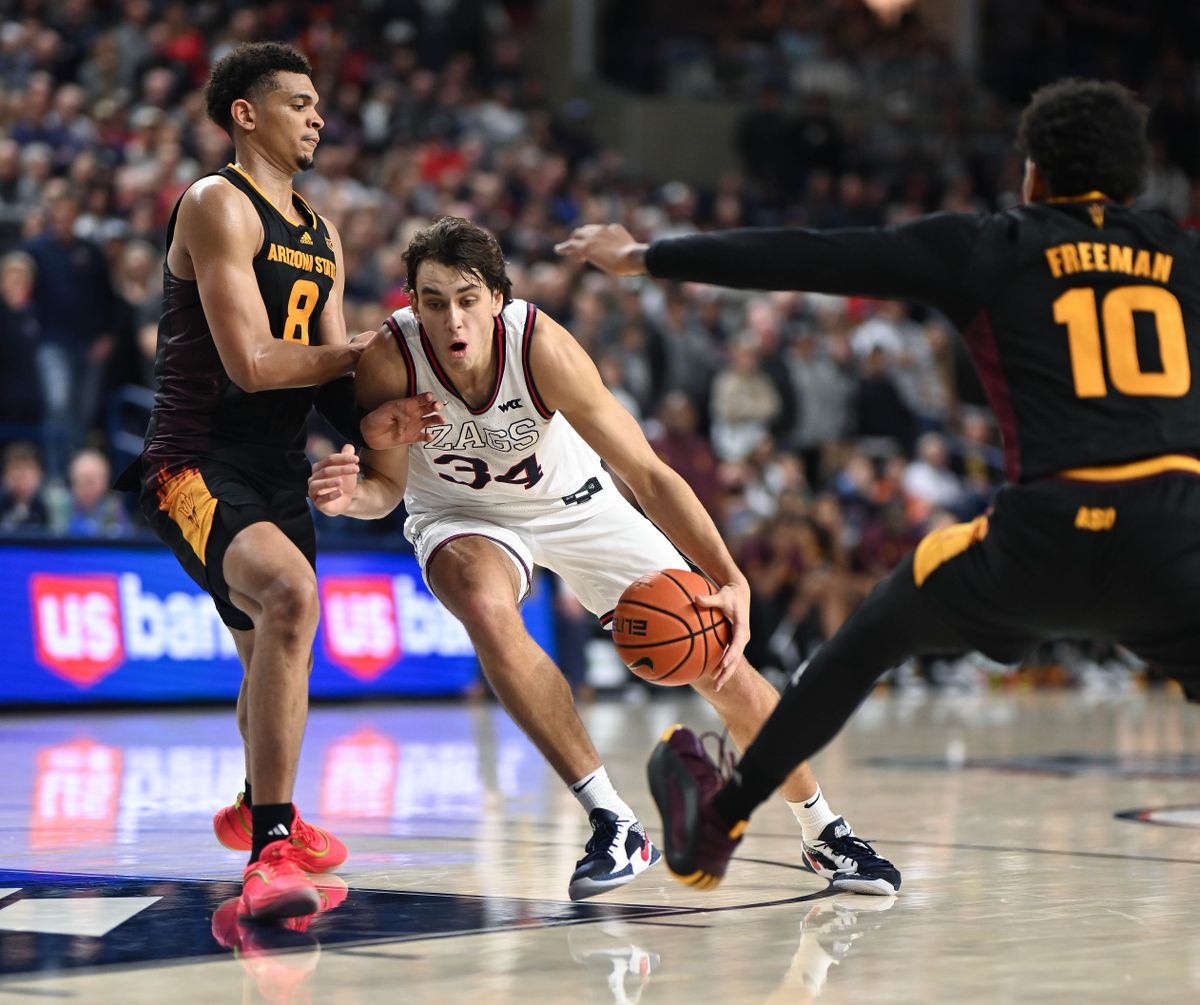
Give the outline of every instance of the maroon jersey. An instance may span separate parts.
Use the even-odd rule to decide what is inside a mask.
[[[204,457],[226,461],[236,467],[294,472],[298,478],[308,476],[304,453],[306,421],[318,389],[312,387],[246,392],[231,380],[221,361],[201,304],[197,282],[175,277],[164,262],[164,308],[159,327],[155,373],[155,402],[143,453],[145,467],[170,466]],[[301,222],[293,225],[264,195],[250,177],[232,164],[216,172],[245,194],[259,215],[265,238],[252,264],[274,338],[310,345],[319,342],[318,325],[336,275],[335,251],[327,226],[298,194],[292,198]],[[167,246],[172,242],[178,209],[177,203],[168,227]]]

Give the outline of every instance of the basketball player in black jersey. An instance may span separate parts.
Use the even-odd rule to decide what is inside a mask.
[[[347,339],[343,311],[340,236],[291,188],[295,172],[311,167],[323,123],[307,60],[289,45],[259,43],[239,47],[216,64],[206,90],[207,114],[233,138],[236,162],[194,183],[177,203],[168,227],[163,310],[158,339],[155,402],[143,453],[124,481],[141,479],[141,504],[148,521],[196,582],[209,592],[234,638],[244,672],[237,719],[246,749],[246,793],[213,819],[217,837],[228,847],[249,851],[240,912],[261,919],[313,913],[321,899],[308,874],[336,868],[347,857],[344,845],[327,832],[302,822],[291,801],[306,716],[311,649],[318,618],[314,532],[306,501],[305,423],[314,403],[348,436],[370,442],[378,432],[418,441],[436,407],[417,399],[391,402],[364,418],[356,411],[348,378],[371,334],[353,343]]]
[[[1148,159],[1144,109],[1126,89],[1114,83],[1067,79],[1039,90],[1023,114],[1019,137],[1027,155],[1023,207],[994,215],[937,214],[896,227],[840,230],[740,230],[637,244],[621,226],[591,226],[578,229],[559,249],[621,276],[641,274],[748,288],[805,290],[925,301],[943,311],[962,331],[1003,433],[1009,478],[988,516],[933,532],[872,594],[792,682],[726,785],[684,729],[660,742],[650,761],[651,784],[663,816],[668,865],[690,881],[721,876],[750,814],[794,767],[829,742],[887,669],[918,653],[978,650],[1002,662],[1016,662],[1040,643],[1064,636],[1118,642],[1180,681],[1188,698],[1200,701],[1200,372],[1200,253],[1196,235],[1157,215],[1129,208],[1144,181]]]

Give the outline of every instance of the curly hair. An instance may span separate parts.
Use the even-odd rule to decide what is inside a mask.
[[[507,272],[502,250],[497,240],[490,232],[463,218],[447,216],[414,234],[403,256],[407,274],[407,291],[414,300],[418,298],[414,285],[418,268],[422,261],[430,260],[457,270],[463,277],[475,277],[482,281],[489,291],[502,293],[505,306],[512,302],[512,284]]]
[[[231,104],[238,99],[255,100],[276,86],[275,74],[280,71],[311,75],[311,66],[307,58],[291,45],[276,42],[242,43],[215,64],[205,90],[206,107],[209,118],[232,136],[233,125],[231,111]]]
[[[1025,155],[1039,168],[1054,196],[1073,196],[1096,190],[1122,203],[1142,192],[1150,154],[1146,136],[1147,108],[1122,84],[1088,79],[1069,78],[1044,86],[1035,92],[1021,117],[1017,140]]]

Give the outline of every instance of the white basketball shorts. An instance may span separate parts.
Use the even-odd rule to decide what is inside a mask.
[[[486,517],[452,510],[408,516],[404,528],[428,584],[428,565],[440,549],[451,541],[466,536],[480,536],[494,542],[512,561],[522,578],[521,601],[529,594],[533,565],[545,567],[560,576],[583,604],[606,628],[623,590],[638,577],[665,568],[687,569],[689,565],[668,538],[615,491],[612,498],[598,507],[595,499],[578,506],[568,506],[534,515],[497,513]]]

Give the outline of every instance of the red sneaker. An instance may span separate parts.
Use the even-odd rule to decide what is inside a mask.
[[[297,810],[292,827],[292,835],[288,840],[297,850],[297,861],[301,868],[310,873],[320,873],[332,871],[342,865],[348,857],[348,850],[343,842],[324,829],[303,821]]]
[[[244,792],[239,792],[234,804],[218,811],[213,818],[213,828],[218,841],[226,848],[237,851],[250,851],[252,844],[252,821],[251,810],[244,802]]]
[[[297,810],[293,821],[290,842],[301,851],[296,861],[305,872],[316,873],[332,871],[344,863],[349,853],[344,843],[325,830],[302,820]],[[251,810],[243,801],[244,793],[239,793],[235,803],[218,811],[213,818],[214,834],[224,847],[238,851],[250,851],[252,847],[252,821]]]
[[[312,881],[300,864],[301,853],[291,840],[285,839],[270,843],[265,847],[256,861],[247,865],[243,875],[242,905],[246,916],[258,921],[278,919],[318,913],[321,905],[321,897]]]

